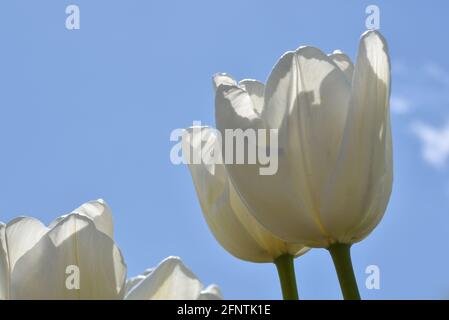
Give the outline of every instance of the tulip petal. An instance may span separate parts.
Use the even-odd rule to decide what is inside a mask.
[[[257,80],[246,79],[239,82],[239,87],[245,90],[249,95],[251,99],[253,104],[253,108],[259,116],[262,112],[264,105],[264,97],[265,85]]]
[[[351,84],[352,81],[353,74],[354,70],[354,67],[352,62],[349,56],[338,50],[336,50],[331,54],[329,56],[332,60],[340,69],[345,75],[347,79]]]
[[[142,274],[128,279],[126,282],[125,296],[136,286],[143,280],[151,273],[155,270],[152,268],[148,268],[150,269],[146,269]]]
[[[10,272],[9,267],[9,262],[6,244],[6,237],[5,235],[6,225],[0,222],[0,300],[9,299],[9,276]]]
[[[135,287],[142,281],[147,277],[144,275],[139,275],[128,279],[126,282],[125,292],[125,296]]]
[[[220,288],[216,285],[210,285],[205,289],[201,291],[200,295],[198,300],[222,300],[223,298]]]
[[[302,245],[288,245],[267,231],[253,218],[235,190],[227,175],[225,167],[221,162],[212,164],[194,164],[189,161],[189,167],[202,210],[207,223],[217,241],[230,253],[240,259],[255,262],[271,262],[280,255],[287,253],[297,254],[304,253]],[[200,128],[189,128],[183,138],[184,154],[200,153],[207,154],[213,152],[220,152],[220,146],[217,142],[217,131],[206,127]]]
[[[220,85],[237,86],[237,83],[232,76],[225,73],[218,73],[214,75],[212,80],[214,91],[216,91]]]
[[[339,149],[344,130],[350,94],[350,86],[344,74],[335,64],[332,60],[318,49],[311,47],[302,47],[289,56],[288,54],[278,63],[268,81],[266,92],[266,108],[263,115],[270,128],[280,128],[281,147],[285,147],[299,158],[304,158],[304,163],[307,174],[315,176],[311,184],[316,184],[314,192],[318,191],[330,174],[329,169],[335,162]],[[281,103],[286,109],[286,114],[279,118],[276,110]],[[285,72],[288,73],[282,78],[277,78]]]
[[[248,92],[237,86],[222,85],[217,89],[215,102],[216,108],[216,116],[217,128],[220,124],[224,129],[243,129],[264,127],[263,123],[255,110],[256,109]],[[223,130],[222,135],[226,134]]]
[[[322,209],[326,225],[331,225],[335,232],[334,236],[341,242],[351,243],[360,240],[369,234],[381,219],[386,208],[391,191],[392,181],[392,160],[391,131],[389,115],[390,75],[390,64],[387,45],[383,37],[376,31],[367,31],[361,38],[356,66],[355,67],[350,107],[340,155],[332,178],[324,191]]]
[[[223,164],[210,164],[208,165],[203,162],[199,164],[194,164],[190,161],[189,167],[195,187],[205,219],[215,238],[225,249],[233,255],[241,259],[256,262],[267,262],[273,260],[257,243],[248,233],[230,206],[229,195],[229,184],[226,172]],[[192,152],[197,154],[206,153],[210,153],[212,148],[218,148],[213,144],[217,141],[213,130],[205,127],[197,129],[200,132],[195,132],[195,128],[187,129],[183,139],[184,154],[188,153],[187,150],[193,149]]]
[[[251,165],[238,165],[226,163],[226,167],[238,192],[245,200],[252,214],[264,227],[283,240],[291,242],[303,243],[309,246],[325,246],[328,240],[328,234],[322,223],[319,210],[319,203],[321,191],[328,179],[337,159],[344,129],[350,95],[350,85],[345,75],[329,57],[316,48],[302,47],[296,51],[286,53],[275,66],[269,78],[265,89],[264,106],[261,117],[266,127],[279,130],[279,168],[275,175],[260,176],[259,166]],[[243,100],[226,92],[220,98],[218,89],[216,101],[217,126],[223,134],[224,129],[237,127],[244,128],[249,127],[256,128],[257,121],[242,115],[239,106],[249,104]],[[233,106],[234,112],[225,113],[222,109],[230,110],[229,105]],[[233,87],[230,92],[244,95]]]
[[[197,278],[182,262],[179,257],[169,257],[164,260],[142,281],[130,291],[125,298],[129,300],[196,300],[199,298],[203,285]]]
[[[13,270],[18,260],[39,242],[43,236],[50,230],[41,222],[35,218],[27,217],[19,217],[9,222],[6,226],[5,233],[6,250],[8,255],[10,270]]]
[[[109,207],[106,202],[102,199],[96,200],[85,203],[78,208],[73,211],[73,213],[84,215],[90,218],[94,221],[96,228],[100,231],[106,234],[113,239],[113,224],[112,213]],[[52,222],[49,227],[52,228],[69,215],[64,215],[59,217]]]
[[[113,224],[112,213],[109,206],[107,204],[103,199],[97,199],[99,200],[87,202],[78,208],[73,211],[76,213],[84,214],[93,219],[96,227],[98,230],[108,235],[113,239],[114,238],[113,233]]]
[[[11,299],[11,273],[17,261],[41,239],[48,229],[41,222],[36,219],[28,217],[19,217],[9,222],[7,225],[1,224],[0,229],[0,299]]]
[[[11,291],[13,299],[119,299],[123,297],[126,277],[126,267],[119,249],[115,245],[112,239],[102,232],[98,231],[92,219],[80,214],[70,214],[60,221],[17,261],[16,266],[12,269],[11,282]],[[69,268],[77,268],[77,271]]]

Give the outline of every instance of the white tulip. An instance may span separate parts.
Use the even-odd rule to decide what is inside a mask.
[[[147,270],[143,274],[128,280],[127,285],[127,290],[125,299],[130,300],[218,300],[223,298],[219,289],[216,285],[211,285],[205,288],[198,278],[184,265],[179,257],[168,257],[159,264],[156,268]]]
[[[302,245],[287,243],[277,238],[264,228],[252,217],[243,201],[237,193],[227,174],[225,167],[222,162],[204,159],[198,163],[193,159],[200,159],[215,152],[220,152],[216,134],[213,129],[205,127],[188,128],[183,137],[183,154],[192,159],[187,159],[192,177],[205,219],[217,241],[229,252],[236,257],[250,262],[273,262],[280,256],[286,254],[298,256],[309,250]]]
[[[28,217],[19,217],[6,224],[0,223],[0,300],[9,299],[121,299],[125,297],[129,299],[221,299],[220,289],[214,285],[204,288],[199,280],[184,266],[179,258],[173,257],[166,258],[156,269],[148,269],[141,275],[126,281],[126,265],[119,248],[115,244],[113,238],[113,223],[111,211],[106,203],[102,199],[86,203],[69,214],[57,218],[47,227],[38,220]]]
[[[106,203],[101,200],[86,203],[72,213],[57,219],[47,227],[39,221],[30,217],[19,217],[6,224],[0,223],[0,299],[122,299],[125,293],[126,267],[122,256],[112,237],[112,216]]]
[[[304,244],[311,247],[328,247],[335,243],[352,244],[366,237],[380,221],[386,209],[392,187],[392,148],[389,112],[390,80],[390,66],[387,44],[378,31],[368,31],[362,35],[355,68],[348,56],[338,51],[328,55],[314,47],[303,47],[283,55],[272,71],[265,87],[262,83],[252,80],[245,80],[238,84],[229,76],[223,74],[215,76],[216,96],[216,124],[224,136],[224,129],[235,129],[262,128],[279,130],[279,169],[275,175],[259,175],[259,164],[226,164],[226,171],[231,178],[233,184],[254,218],[270,232],[287,242]],[[215,188],[208,191],[209,196],[202,200],[204,206],[209,206],[209,201],[217,199],[217,208],[227,201],[220,199],[222,190],[230,187]],[[206,184],[206,177],[197,183],[197,187],[202,193],[204,186],[198,188],[199,182]],[[217,210],[209,215],[218,215]],[[235,237],[242,232],[234,232]]]

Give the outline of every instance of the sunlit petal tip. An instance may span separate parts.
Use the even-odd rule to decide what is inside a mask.
[[[381,33],[377,30],[365,30],[367,31],[363,32],[360,38],[362,39],[370,36],[373,37],[378,37],[384,41],[385,41],[385,39]]]
[[[218,285],[217,285],[213,283],[203,290],[203,292],[210,292],[217,293],[221,293],[221,291]]]
[[[88,217],[93,220],[97,229],[102,232],[113,238],[114,232],[113,223],[112,212],[109,206],[104,199],[100,199],[87,202],[83,204],[72,212],[84,215]],[[59,221],[62,217],[55,220]]]
[[[169,263],[182,263],[182,261],[180,257],[178,256],[169,256],[167,257],[163,260],[162,260],[160,264]]]
[[[322,50],[316,47],[307,45],[308,46],[300,46],[300,47],[296,49],[295,54],[297,55],[304,56],[308,58],[315,57],[315,56],[318,57],[327,56]]]
[[[291,57],[295,54],[296,51],[292,51],[290,50],[281,55],[281,56],[276,62],[273,66],[266,82],[265,81],[267,88],[268,86],[271,78],[272,78],[274,70],[275,72],[276,70],[282,62],[292,58]]]
[[[40,225],[46,228],[45,224],[38,219],[28,216],[17,216],[8,222],[6,225],[9,227],[13,225],[18,223],[27,221],[31,221]]]
[[[186,267],[179,256],[168,256],[159,263],[153,270],[157,270],[159,268],[163,266],[173,266],[180,265],[184,267]]]
[[[319,53],[321,55],[325,55],[323,51],[322,53],[322,50],[316,47],[309,45],[304,45],[297,48],[294,53],[299,54],[315,53]]]
[[[344,52],[341,50],[337,50],[339,49],[335,50],[327,56],[334,60],[335,63],[335,58],[338,58],[338,60],[344,59],[345,60],[351,63],[352,63],[352,61],[348,55]]]
[[[240,81],[239,80],[238,86],[249,93],[251,95],[255,94],[258,95],[262,95],[263,97],[263,93],[265,85],[261,81],[254,79],[244,79]]]
[[[346,76],[346,78],[350,83],[352,80],[352,78],[354,70],[354,66],[352,61],[350,57],[342,51],[340,50],[334,50],[333,53],[328,55],[328,56],[339,68]]]
[[[213,81],[213,86],[215,91],[222,85],[236,86],[238,85],[235,79],[230,75],[226,73],[217,73],[213,76],[212,83]]]
[[[169,256],[162,261],[158,266],[127,294],[126,299],[135,300],[157,300],[161,299],[166,300],[193,300],[200,299],[200,293],[203,288],[202,284],[189,268],[184,265],[179,257],[175,256]]]
[[[377,30],[369,30],[364,32],[361,36],[360,40],[361,44],[363,42],[369,51],[369,48],[374,48],[378,46],[384,50],[387,55],[388,53],[388,45],[386,40],[381,33]]]
[[[258,80],[256,79],[252,79],[248,78],[247,79],[243,79],[239,81],[238,85],[240,86],[244,85],[248,83],[262,83]]]
[[[141,274],[145,276],[146,276],[150,274],[154,271],[154,268],[148,268]]]
[[[212,284],[208,286],[208,287],[201,291],[199,298],[199,300],[222,300],[223,298],[222,292],[218,286],[214,284]]]
[[[89,216],[82,213],[76,212],[72,212],[68,214],[60,217],[61,218],[57,220],[57,223],[50,229],[53,229],[58,226],[62,225],[70,221],[71,220],[80,220],[86,222],[87,225],[91,225],[95,226],[95,224],[93,218]],[[76,232],[80,230],[75,230],[72,232]]]
[[[294,52],[297,52],[306,48],[311,47],[307,45],[302,45],[298,47]]]

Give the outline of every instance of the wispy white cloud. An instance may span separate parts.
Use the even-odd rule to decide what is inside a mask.
[[[393,67],[392,74],[392,94],[390,102],[391,110],[393,114],[401,116],[413,114],[413,115],[446,112],[449,107],[449,68],[446,67],[434,61],[430,61],[425,63],[410,63],[404,60],[393,60],[392,67]]]
[[[442,127],[438,128],[421,122],[417,122],[412,125],[413,131],[422,142],[422,155],[425,161],[431,165],[437,168],[441,168],[445,166],[449,159],[449,121]]]
[[[424,71],[429,77],[445,86],[445,87],[449,87],[449,72],[440,65],[437,64],[433,62],[429,63],[424,66]]]
[[[412,104],[411,100],[410,100],[404,96],[400,95],[393,94],[390,99],[390,107],[392,112],[398,114],[402,115],[407,113],[411,111]]]

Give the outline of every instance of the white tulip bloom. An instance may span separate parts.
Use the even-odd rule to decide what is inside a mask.
[[[372,231],[382,218],[391,194],[393,173],[391,132],[389,114],[390,80],[390,64],[386,40],[376,31],[368,31],[362,35],[355,68],[348,56],[338,51],[328,55],[314,47],[303,47],[283,55],[272,71],[266,85],[254,80],[246,80],[239,83],[225,74],[215,76],[214,81],[216,89],[216,124],[222,135],[226,129],[266,128],[279,130],[278,171],[273,175],[259,175],[259,164],[224,164],[233,185],[255,219],[268,230],[281,239],[293,243],[302,243],[310,247],[328,247],[335,243],[351,244],[360,241]],[[219,191],[210,190],[210,197],[218,197]]]
[[[132,300],[219,300],[223,298],[219,289],[216,285],[211,285],[205,288],[198,278],[184,265],[179,257],[169,257],[164,260],[154,269],[147,270],[143,274],[128,280],[127,285],[127,290],[125,299]]]
[[[299,256],[309,250],[302,245],[287,243],[277,238],[263,227],[252,217],[243,201],[237,193],[227,174],[224,164],[220,161],[202,159],[216,152],[220,152],[216,134],[213,129],[205,127],[188,128],[183,137],[183,154],[192,159],[188,159],[189,167],[196,190],[206,222],[217,240],[228,252],[240,259],[253,262],[273,262],[280,256],[287,254],[294,256]],[[198,163],[193,162],[194,158],[201,159]]]
[[[86,203],[71,213],[58,218],[47,227],[39,221],[30,217],[19,217],[6,224],[0,223],[0,299],[122,299],[126,296],[133,299],[217,299],[222,297],[217,287],[213,286],[203,289],[201,283],[182,263],[179,258],[167,258],[155,269],[148,269],[143,275],[126,281],[127,268],[120,250],[115,244],[113,238],[113,224],[111,211],[103,199]]]
[[[0,223],[0,299],[121,299],[124,295],[126,276],[126,266],[119,248],[115,245],[112,235],[112,217],[109,209],[104,201],[100,200],[84,204],[72,213],[57,219],[47,227],[39,221],[30,217],[19,217],[6,224]]]

